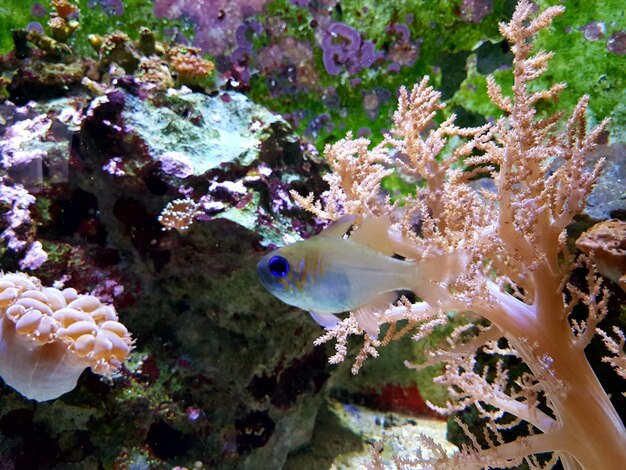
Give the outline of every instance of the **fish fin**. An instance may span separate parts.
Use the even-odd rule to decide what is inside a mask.
[[[341,321],[338,317],[331,313],[317,313],[311,311],[310,314],[313,319],[320,325],[326,328],[330,328],[336,326]]]
[[[348,233],[355,220],[355,215],[348,214],[341,217],[336,221],[331,224],[321,231],[318,236],[329,237],[334,237],[341,238]]]
[[[372,339],[377,339],[379,331],[380,317],[397,299],[397,294],[394,292],[389,292],[379,296],[369,303],[352,311],[356,318],[359,327]]]
[[[390,256],[394,254],[389,238],[389,230],[391,226],[391,221],[388,215],[372,216],[364,217],[361,223],[350,235],[350,240],[370,248],[376,251],[384,254]]]

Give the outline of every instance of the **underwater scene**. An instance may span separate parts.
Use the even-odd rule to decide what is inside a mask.
[[[500,469],[626,469],[626,15],[623,0],[39,0],[3,0],[0,5],[0,470],[153,470]]]

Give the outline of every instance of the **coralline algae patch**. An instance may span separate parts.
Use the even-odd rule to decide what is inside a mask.
[[[255,148],[260,145],[266,127],[279,120],[279,117],[254,104],[243,95],[236,93],[223,93],[218,99],[198,93],[182,93],[170,99],[168,105],[126,94],[126,106],[122,114],[126,124],[143,136],[153,158],[161,160],[164,165],[171,159],[164,158],[171,154],[173,149],[189,162],[191,174],[200,175],[224,163],[236,161],[245,166],[251,164],[257,154]]]

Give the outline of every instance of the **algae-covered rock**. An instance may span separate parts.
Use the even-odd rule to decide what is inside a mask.
[[[152,468],[190,467],[198,461],[211,468],[280,468],[290,452],[308,443],[328,375],[325,351],[311,344],[320,329],[306,315],[280,303],[264,291],[256,279],[256,264],[266,247],[315,232],[317,225],[289,203],[288,190],[321,189],[320,162],[291,132],[288,123],[241,95],[224,91],[211,96],[187,91],[151,92],[132,80],[124,80],[96,99],[82,95],[31,104],[16,114],[6,108],[3,145],[15,155],[26,152],[39,167],[37,185],[30,185],[37,198],[28,233],[41,242],[51,258],[37,271],[46,279],[64,279],[66,284],[110,297],[137,342],[127,367],[111,383],[102,383],[89,372],[80,379],[78,388],[25,420],[25,430],[45,432],[61,463],[65,453],[98,460],[103,467],[142,465]],[[158,218],[164,207],[177,198],[192,200],[197,211],[187,231],[165,230]],[[38,466],[37,456],[19,454],[27,443],[26,431],[2,449],[10,462]],[[0,416],[0,432],[22,416],[12,407]],[[28,179],[16,164],[6,185]],[[52,171],[60,160],[65,162],[65,177],[55,179]],[[6,253],[1,255],[4,269],[11,269],[15,260]],[[58,427],[61,412],[63,427]]]
[[[187,157],[193,170],[192,174],[198,176],[225,163],[236,163],[242,166],[251,166],[259,156],[259,145],[272,134],[269,126],[276,123],[285,124],[283,119],[260,106],[256,105],[242,94],[225,92],[213,97],[200,93],[183,92],[161,97],[159,100],[145,99],[129,94],[125,95],[125,107],[122,113],[125,124],[144,139],[153,158],[160,159],[168,152],[176,151]]]

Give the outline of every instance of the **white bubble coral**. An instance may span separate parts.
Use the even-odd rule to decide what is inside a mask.
[[[90,295],[81,295],[71,288],[61,290],[51,287],[43,287],[38,278],[19,273],[0,274],[0,375],[6,383],[28,398],[43,401],[54,399],[75,388],[78,378],[85,368],[90,367],[94,373],[109,377],[118,370],[132,348],[132,339],[126,327],[118,321],[118,316],[113,306],[101,303],[99,299]]]

